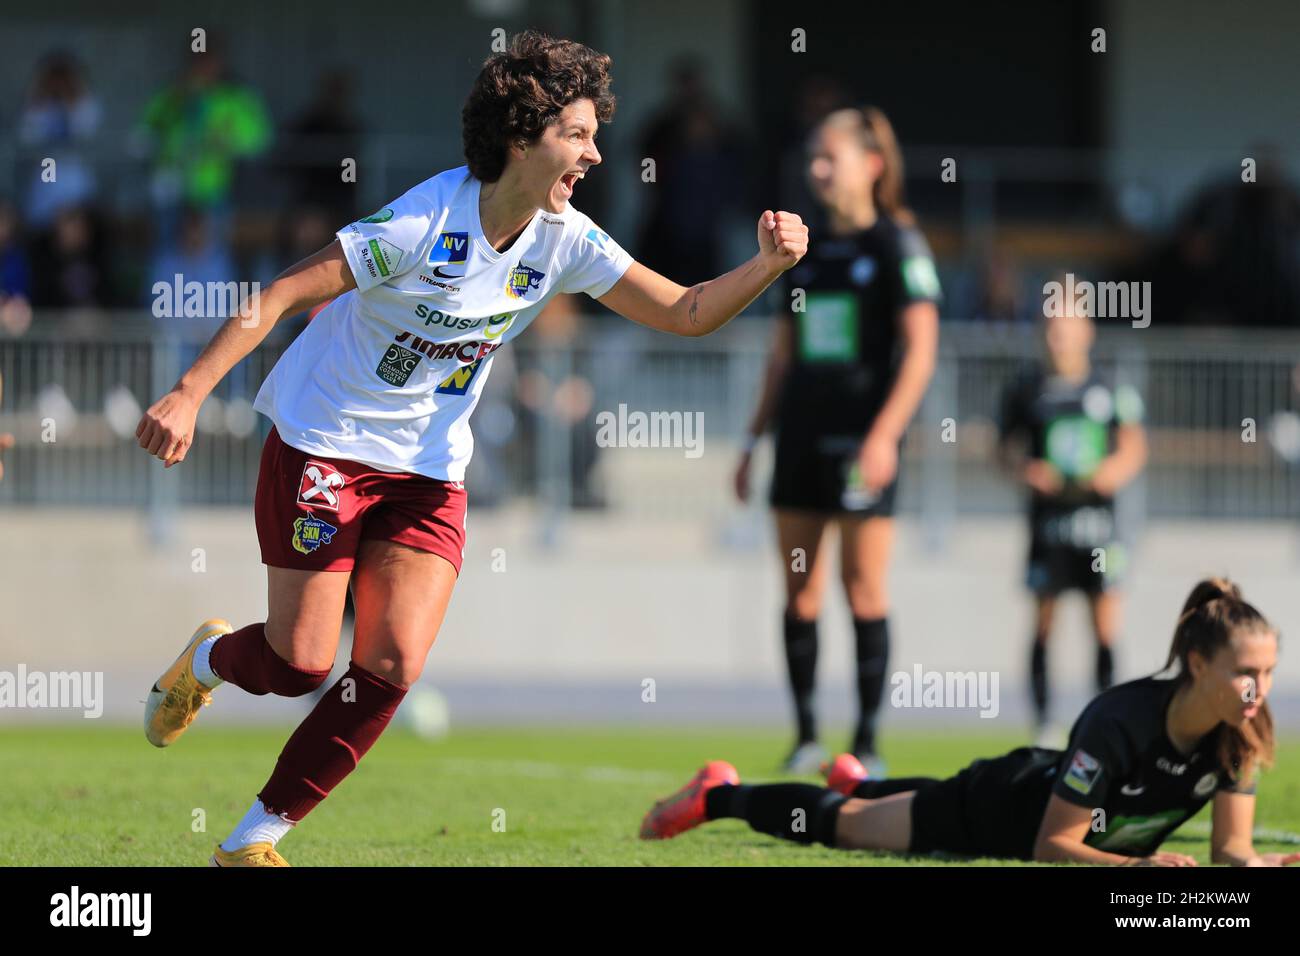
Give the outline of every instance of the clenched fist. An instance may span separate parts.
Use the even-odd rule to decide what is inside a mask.
[[[168,468],[182,461],[193,442],[198,405],[183,393],[172,390],[147,410],[142,417],[136,431],[138,442],[149,454],[162,460]]]
[[[808,246],[808,230],[798,215],[790,212],[765,210],[760,217],[757,232],[760,255],[775,266],[776,271],[782,272],[794,266],[806,253]]]

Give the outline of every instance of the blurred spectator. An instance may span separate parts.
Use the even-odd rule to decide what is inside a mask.
[[[319,251],[333,241],[337,225],[333,214],[312,205],[306,205],[295,209],[280,220],[278,241],[270,244],[259,253],[255,273],[264,287],[269,285],[279,274],[303,259]],[[334,300],[330,299],[318,304],[305,313],[284,316],[276,325],[273,335],[293,338],[305,327],[306,322],[317,315]]]
[[[100,308],[110,304],[109,285],[103,236],[97,217],[86,207],[76,206],[63,209],[57,214],[51,231],[39,237],[33,244],[32,260],[41,266],[33,272],[32,303],[37,308],[67,309],[78,308]]]
[[[958,294],[956,307],[952,318],[970,320],[1005,326],[1030,325],[1035,315],[1030,298],[1026,296],[1022,273],[1011,254],[1000,248],[994,247],[989,249],[978,263],[972,276]]]
[[[568,433],[567,466],[568,500],[559,503],[577,508],[603,509],[607,502],[595,485],[593,472],[599,454],[594,421],[595,390],[582,368],[574,368],[574,361],[583,354],[575,345],[583,340],[582,331],[583,321],[574,295],[556,295],[534,320],[530,329],[536,348],[516,356],[519,372],[515,390],[521,406],[525,441],[532,450],[530,461],[541,473],[546,467],[541,453],[546,442]],[[534,475],[534,482],[547,483],[556,476],[543,473]]]
[[[1261,145],[1248,152],[1257,162],[1255,183],[1241,181],[1241,169],[1202,188],[1189,203],[1171,238],[1143,269],[1153,282],[1153,297],[1160,311],[1158,320],[1192,324],[1236,324],[1258,326],[1300,326],[1300,195],[1288,179],[1273,148]]]
[[[722,272],[723,229],[727,214],[739,204],[744,186],[745,159],[739,135],[725,123],[705,83],[700,63],[692,58],[679,61],[672,71],[670,100],[650,122],[642,141],[641,156],[655,159],[656,181],[645,189],[648,211],[639,246],[641,262],[686,286]]]
[[[88,90],[80,64],[68,53],[56,52],[47,56],[39,65],[26,102],[18,119],[17,137],[20,143],[39,159],[27,195],[25,213],[28,226],[40,230],[47,229],[59,211],[70,206],[87,204],[94,199],[96,188],[94,172],[81,151],[97,132],[103,115],[99,103]],[[54,160],[53,179],[49,181],[45,159]]]
[[[11,335],[21,335],[31,325],[31,278],[29,261],[22,244],[17,210],[9,200],[0,200],[0,329]]]
[[[354,83],[351,74],[342,68],[323,73],[319,78],[315,98],[307,110],[290,125],[283,161],[298,205],[307,205],[324,210],[331,224],[331,232],[356,219],[356,183],[344,181],[342,163],[345,158],[360,159],[361,143],[361,125],[355,114],[353,100]]]
[[[164,246],[174,238],[184,204],[207,210],[220,242],[228,235],[230,197],[236,160],[262,152],[269,144],[272,126],[259,94],[227,77],[223,55],[215,38],[210,37],[208,52],[192,54],[185,71],[175,83],[154,95],[145,108],[143,122],[155,145],[155,167],[151,187],[158,214],[159,243]]]
[[[177,243],[162,249],[154,260],[146,286],[147,301],[152,302],[154,284],[158,282],[173,284],[179,274],[181,283],[227,283],[236,279],[235,263],[225,245],[215,240],[208,211],[190,206],[182,212]],[[222,321],[226,316],[211,317]]]
[[[807,185],[806,172],[808,167],[807,146],[809,135],[829,113],[852,104],[839,81],[825,74],[814,74],[801,81],[797,95],[795,112],[785,125],[780,140],[782,146],[777,174],[779,179],[780,208],[797,213],[807,222],[817,222],[821,218],[822,206],[814,201]]]
[[[211,289],[238,281],[236,267],[225,242],[216,237],[211,214],[208,210],[189,205],[181,211],[177,243],[162,247],[152,263],[146,285],[146,306],[152,310],[155,283],[164,283],[169,291],[178,285],[187,290],[191,283],[198,283],[204,291],[204,315],[173,314],[160,320],[173,343],[177,375],[187,369],[198,356],[209,339],[229,316],[225,314],[210,314],[206,311],[208,301],[228,303],[227,297],[210,294]],[[247,361],[235,366],[214,390],[214,408],[220,409],[223,401],[242,396],[247,390]],[[214,431],[213,413],[209,413],[206,429]]]

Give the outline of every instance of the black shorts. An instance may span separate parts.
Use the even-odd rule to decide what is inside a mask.
[[[1051,597],[1070,590],[1079,590],[1090,597],[1099,594],[1119,584],[1124,561],[1122,546],[1110,543],[1103,550],[1105,556],[1095,554],[1093,549],[1062,545],[1047,545],[1036,542],[1031,546],[1026,572],[1026,587],[1039,597]]]
[[[769,501],[774,508],[842,514],[864,517],[893,517],[898,482],[897,473],[894,480],[877,494],[871,495],[857,482],[858,458],[865,432],[845,435],[783,432],[777,438],[774,472]]]
[[[918,789],[912,803],[910,853],[942,852],[965,856],[1032,860],[1034,843],[1051,791],[1052,777],[1048,775],[1049,768],[1059,765],[1063,754],[1059,751],[1025,746],[998,758],[976,760],[952,777]]]

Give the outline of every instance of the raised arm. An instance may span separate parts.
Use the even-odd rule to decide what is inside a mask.
[[[330,245],[286,270],[267,287],[241,304],[239,312],[224,323],[192,365],[171,390],[145,412],[136,429],[138,444],[169,467],[182,461],[193,441],[195,421],[201,403],[226,374],[261,343],[281,318],[328,300],[355,288],[355,281],[339,243],[336,239]]]
[[[757,230],[759,253],[744,264],[721,276],[687,288],[638,263],[633,263],[614,286],[597,300],[632,321],[660,331],[682,336],[701,336],[711,333],[736,316],[782,273],[798,262],[807,250],[808,230],[796,214],[768,210],[760,218]]]

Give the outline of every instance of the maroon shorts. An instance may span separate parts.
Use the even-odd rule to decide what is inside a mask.
[[[462,483],[443,481],[415,474],[386,472],[356,461],[311,455],[285,444],[273,427],[262,452],[255,498],[255,519],[263,562],[270,566],[306,570],[351,571],[362,540],[391,541],[446,558],[459,573],[463,559],[467,495]]]

